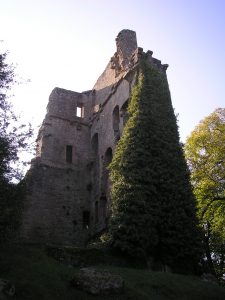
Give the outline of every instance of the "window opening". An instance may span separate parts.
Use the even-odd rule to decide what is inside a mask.
[[[120,120],[119,111],[119,107],[118,105],[114,108],[113,113],[113,125],[112,123],[113,127],[115,140],[117,142],[119,140],[120,136],[120,132],[119,128]]]
[[[113,130],[115,131],[119,131],[120,116],[119,115],[119,107],[118,105],[114,108],[113,113]]]
[[[77,104],[76,112],[76,116],[82,118],[84,117],[84,108],[83,104]]]
[[[96,201],[95,204],[95,223],[98,223],[99,218],[98,207],[98,201]]]
[[[67,145],[66,148],[66,162],[71,163],[72,163],[72,155],[73,149],[72,145]]]
[[[121,109],[121,113],[123,122],[123,125],[124,127],[128,119],[128,100],[122,105]]]
[[[90,223],[90,212],[88,211],[83,211],[83,228],[85,229],[89,229]]]

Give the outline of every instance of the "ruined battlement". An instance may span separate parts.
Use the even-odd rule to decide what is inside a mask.
[[[142,57],[146,57],[150,64],[164,74],[168,66],[163,64],[158,60],[152,57],[153,51],[144,52],[137,44],[136,34],[133,30],[123,29],[116,38],[116,52],[110,60],[104,71],[98,79],[92,90],[79,93],[59,88],[54,88],[50,95],[46,115],[38,134],[37,141],[37,154],[27,175],[26,179],[29,190],[26,200],[21,236],[23,240],[39,243],[49,242],[59,244],[65,244],[84,245],[92,236],[106,227],[109,219],[111,208],[109,175],[107,167],[111,161],[117,144],[127,120],[127,110],[132,88],[135,83],[136,69]]]
[[[100,90],[111,85],[115,84],[123,78],[126,73],[134,69],[138,64],[143,56],[147,56],[150,64],[162,72],[165,72],[168,67],[168,65],[160,63],[162,62],[152,56],[153,52],[149,50],[145,53],[141,47],[138,47],[136,36],[136,34],[133,30],[124,29],[117,35],[116,42],[117,50],[110,60],[106,68],[102,74],[98,79],[94,87],[95,90]]]
[[[121,68],[121,69],[125,69],[129,68],[129,62],[132,55],[137,48],[137,45],[136,32],[126,29],[122,30],[122,32],[121,30],[116,39],[117,52],[116,53],[118,57],[118,62]]]

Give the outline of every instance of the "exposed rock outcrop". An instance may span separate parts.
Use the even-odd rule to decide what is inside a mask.
[[[72,285],[77,288],[87,292],[93,295],[104,295],[119,294],[123,293],[124,287],[124,281],[121,276],[111,274],[107,271],[103,270],[100,271],[93,268],[82,268],[77,275],[75,275],[71,282]]]

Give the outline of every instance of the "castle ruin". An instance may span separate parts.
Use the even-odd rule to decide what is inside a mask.
[[[110,181],[107,167],[110,163],[117,143],[122,133],[127,116],[127,109],[132,87],[135,82],[135,77],[138,65],[142,56],[147,57],[149,63],[161,72],[165,73],[168,65],[164,65],[158,60],[152,57],[152,51],[143,52],[143,49],[137,46],[136,33],[130,30],[121,30],[116,39],[117,51],[110,60],[106,68],[95,84],[92,90],[79,93],[59,88],[55,88],[50,95],[46,115],[38,134],[37,141],[37,151],[36,156],[32,161],[31,167],[26,176],[27,190],[21,235],[22,240],[37,243],[71,244],[79,246],[84,245],[93,236],[104,229],[107,225],[110,214]]]

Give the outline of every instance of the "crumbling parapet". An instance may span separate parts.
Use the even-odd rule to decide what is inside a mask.
[[[123,29],[125,30],[120,31],[116,39],[117,52],[118,56],[119,64],[121,68],[121,69],[125,70],[130,67],[129,66],[130,59],[132,55],[137,48],[137,45],[136,32],[127,29]]]

